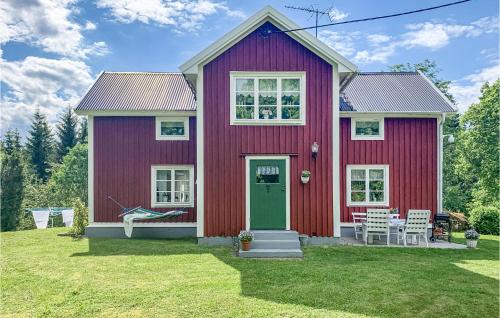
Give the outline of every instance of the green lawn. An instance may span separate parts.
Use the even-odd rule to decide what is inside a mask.
[[[449,250],[366,247],[312,247],[305,249],[304,260],[250,260],[237,258],[230,248],[199,247],[194,240],[144,240],[89,239],[76,240],[56,235],[65,231],[65,228],[7,233],[1,233],[1,316],[132,317],[345,317],[497,317],[499,312],[499,253],[499,237],[483,236],[479,242],[477,250]]]

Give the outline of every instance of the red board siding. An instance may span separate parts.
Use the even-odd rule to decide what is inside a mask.
[[[151,166],[165,164],[191,164],[195,166],[196,157],[195,132],[195,117],[190,117],[190,141],[157,141],[155,137],[155,117],[94,117],[94,222],[116,222],[123,221],[118,217],[121,209],[108,199],[108,194],[129,208],[139,206],[151,209]],[[186,209],[189,213],[174,220],[171,222],[196,222],[195,208]],[[162,211],[169,210],[166,208],[151,210]],[[166,221],[160,219],[159,222]]]
[[[351,122],[349,118],[341,118],[341,185],[345,185],[346,181],[346,165],[351,164],[389,164],[389,201],[390,207],[398,207],[404,218],[408,209],[430,209],[434,215],[437,209],[437,124],[436,119],[398,118],[385,118],[385,139],[381,141],[361,141],[351,140]],[[367,211],[362,207],[346,207],[346,186],[341,186],[341,221],[346,222],[352,222],[352,212]]]
[[[245,228],[245,159],[241,154],[298,154],[290,157],[291,189],[291,228],[305,234],[319,236],[333,236],[332,191],[332,167],[330,154],[332,150],[332,69],[330,65],[284,33],[274,33],[263,38],[257,31],[249,35],[209,63],[204,68],[204,123],[205,193],[204,222],[205,236],[222,236],[237,235],[241,229]],[[230,71],[306,71],[306,87],[307,121],[305,126],[230,126]],[[300,172],[305,169],[311,170],[311,181],[305,186],[300,181]],[[315,140],[320,146],[319,155],[315,160],[311,155],[311,145]]]

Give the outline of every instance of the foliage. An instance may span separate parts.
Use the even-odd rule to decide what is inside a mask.
[[[301,173],[301,177],[310,177],[311,173],[311,172],[307,170],[303,170]]]
[[[478,206],[471,210],[469,219],[470,223],[479,233],[484,234],[492,234],[499,235],[499,219],[500,215],[498,206]]]
[[[78,120],[71,107],[68,107],[64,113],[60,117],[59,121],[57,125],[57,135],[58,139],[57,146],[57,161],[62,163],[63,157],[78,143],[77,128]]]
[[[0,145],[1,163],[1,218],[1,230],[4,231],[15,230],[19,216],[22,212],[21,207],[24,192],[23,189],[24,178],[23,173],[23,166],[19,132],[16,130],[11,130],[6,133]]]
[[[464,237],[469,240],[478,240],[480,236],[480,235],[477,231],[473,229],[470,229],[464,232]]]
[[[80,123],[80,126],[78,134],[78,142],[84,144],[86,144],[88,141],[88,122],[87,118],[83,118]]]
[[[58,166],[54,172],[49,184],[49,192],[53,193],[54,197],[54,201],[53,204],[57,206],[71,206],[71,205],[76,197],[86,204],[88,199],[88,183],[87,179],[88,169],[87,159],[88,157],[86,144],[78,144],[70,150],[70,152],[64,157],[62,165]]]
[[[88,224],[88,210],[81,200],[78,198],[73,201],[74,216],[73,221],[73,225],[69,233],[75,237],[79,237],[85,234],[85,228]]]
[[[249,231],[242,231],[239,235],[238,237],[241,242],[250,242],[252,241],[254,236],[253,232]]]
[[[39,109],[34,114],[28,138],[27,139],[26,150],[28,154],[29,163],[33,168],[39,178],[43,181],[47,181],[50,176],[54,152],[54,143],[52,134],[47,121],[46,116],[41,113]]]

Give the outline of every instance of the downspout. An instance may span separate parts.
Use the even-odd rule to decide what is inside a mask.
[[[443,154],[443,133],[444,123],[446,118],[446,114],[442,113],[440,118],[438,118],[438,126],[439,124],[438,131],[438,194],[438,209],[437,213],[442,213],[443,211]]]

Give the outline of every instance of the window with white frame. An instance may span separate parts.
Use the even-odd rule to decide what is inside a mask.
[[[389,200],[389,169],[387,165],[347,165],[347,200],[348,206],[388,206]]]
[[[373,119],[351,118],[351,138],[354,140],[384,140],[384,118]]]
[[[305,124],[305,73],[301,72],[288,73],[278,72],[261,72],[253,73],[231,72],[231,124],[255,124],[259,125],[274,124]]]
[[[193,206],[194,190],[194,183],[193,166],[153,166],[151,179],[152,181],[152,206],[155,207],[182,206]]]
[[[189,117],[156,117],[156,140],[189,140]]]

